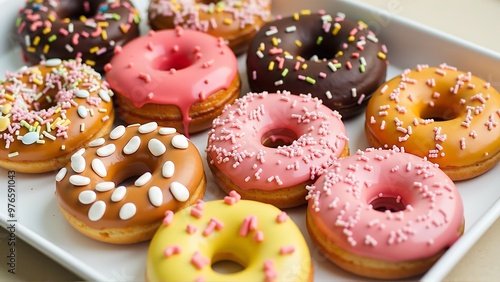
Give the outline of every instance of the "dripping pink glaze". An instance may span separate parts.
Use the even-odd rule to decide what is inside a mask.
[[[206,151],[214,165],[242,189],[276,190],[297,185],[314,178],[342,153],[347,143],[346,130],[339,114],[323,105],[321,101],[308,95],[292,95],[288,92],[270,94],[264,93],[250,93],[238,99],[231,106],[227,106],[219,117],[214,120],[212,129],[209,133],[208,143]],[[263,145],[261,140],[269,132],[277,129],[283,129],[294,132],[297,137],[292,144],[276,148],[267,147]]]
[[[416,260],[430,257],[453,244],[460,236],[458,231],[463,223],[463,206],[461,197],[453,182],[435,165],[416,156],[392,150],[379,150],[369,149],[365,152],[360,151],[333,164],[332,168],[318,179],[310,189],[308,197],[309,201],[308,212],[315,226],[334,244],[352,253],[362,256],[394,262]],[[379,198],[381,194],[383,198],[401,196],[401,200],[406,206],[405,210],[394,212],[383,212],[374,210],[370,205],[373,199]]]
[[[200,31],[186,30],[179,27],[174,29],[151,32],[146,36],[139,37],[126,44],[121,50],[117,52],[109,64],[105,66],[106,78],[112,89],[127,98],[138,108],[148,104],[175,105],[181,110],[183,116],[184,132],[188,132],[187,128],[190,120],[188,113],[191,106],[197,102],[203,101],[212,94],[220,90],[228,89],[237,73],[237,60],[234,54],[222,39],[213,37]]]

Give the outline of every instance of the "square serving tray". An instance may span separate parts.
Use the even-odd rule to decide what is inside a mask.
[[[16,235],[84,279],[95,281],[131,281],[144,280],[145,264],[148,242],[123,246],[112,245],[95,241],[80,234],[67,223],[59,211],[54,194],[55,188],[54,173],[35,175],[16,173],[17,193],[16,198]],[[348,17],[366,22],[369,26],[388,47],[390,64],[387,79],[397,75],[407,68],[412,68],[419,64],[437,65],[444,62],[472,73],[490,82],[495,88],[500,88],[500,56],[496,53],[402,18],[388,10],[382,10],[368,6],[356,1],[331,0],[305,1],[273,0],[273,14],[278,15],[288,15],[301,9],[324,10],[330,13],[344,12]],[[494,169],[474,179],[457,183],[464,202],[466,226],[465,233],[425,275],[416,278],[427,281],[441,281],[460,259],[500,215],[500,190],[495,187],[500,180],[500,165]],[[0,41],[0,78],[6,70],[13,71],[22,66],[21,53],[13,39],[15,16],[24,1],[0,0],[0,4],[5,4],[0,11],[0,33],[5,40]],[[360,280],[358,276],[343,271],[327,260],[311,242],[305,227],[305,206],[286,210],[302,231],[310,247],[315,269],[315,281],[350,280]],[[346,122],[351,152],[366,148],[368,144],[363,130],[364,114]],[[220,199],[225,195],[215,183],[205,162],[205,168],[208,180],[205,200]],[[5,228],[8,224],[7,205],[7,189],[0,189],[0,226]],[[201,132],[191,138],[199,150],[204,160],[207,132]],[[147,1],[135,0],[136,6],[141,12],[143,17],[142,35],[147,32],[146,19]],[[239,60],[239,69],[243,82],[242,95],[249,91],[245,73],[244,55]],[[5,186],[8,178],[6,170],[0,169],[0,183]]]

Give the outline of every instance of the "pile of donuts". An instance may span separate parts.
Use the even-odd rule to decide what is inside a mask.
[[[313,281],[313,264],[305,236],[336,266],[367,278],[400,279],[423,274],[464,233],[464,205],[454,182],[478,177],[495,166],[500,159],[500,95],[487,81],[449,65],[418,65],[386,81],[389,50],[364,21],[357,21],[340,12],[302,10],[290,15],[272,17],[270,0],[211,1],[151,0],[145,20],[129,0],[99,0],[73,1],[29,0],[17,16],[16,35],[27,65],[6,74],[0,86],[0,167],[32,174],[54,172],[57,202],[66,221],[82,234],[99,241],[116,244],[129,244],[150,240],[145,274],[148,281],[178,280],[215,281]],[[349,149],[351,141],[343,121],[365,115],[364,132],[370,148]],[[305,205],[307,233],[302,233],[285,209]],[[237,262],[244,269],[228,275],[214,270],[213,263],[226,260]],[[218,200],[204,201],[206,187],[211,178],[224,195]],[[246,77],[238,73],[238,55],[246,56]],[[189,138],[206,134],[206,147],[198,148]],[[242,94],[242,81],[247,79],[251,92]],[[140,33],[139,23],[147,20],[149,31]]]

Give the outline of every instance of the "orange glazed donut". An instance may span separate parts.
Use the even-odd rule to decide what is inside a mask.
[[[249,43],[257,31],[264,24],[271,19],[271,0],[244,0],[240,1],[228,0],[152,0],[148,10],[149,24],[153,30],[173,28],[176,26],[182,26],[183,28],[196,30],[204,32],[216,37],[222,37],[227,41],[229,46],[237,55],[245,52]]]
[[[78,60],[64,61],[60,59],[50,59],[38,65],[30,67],[25,66],[15,72],[7,72],[5,80],[0,81],[0,166],[4,168],[29,173],[40,173],[56,170],[64,166],[69,160],[71,155],[79,148],[86,145],[90,140],[107,134],[113,125],[114,115],[112,99],[112,92],[94,69]]]
[[[464,213],[461,197],[452,180],[434,164],[413,155],[393,150],[379,150],[369,149],[336,161],[309,189],[309,202],[306,219],[308,231],[313,241],[333,263],[344,269],[362,276],[381,279],[401,279],[421,274],[431,267],[447,249],[459,239],[464,229]]]
[[[304,237],[293,221],[282,211],[271,205],[253,201],[241,200],[239,195],[233,191],[223,200],[200,202],[175,213],[167,212],[164,222],[152,239],[148,250],[146,268],[146,281],[295,281],[300,282],[313,280],[313,271],[310,253]],[[233,273],[221,273],[214,270],[211,266],[218,261],[232,261],[241,265],[243,270]]]
[[[155,121],[164,126],[175,127],[178,131],[187,135],[204,130],[210,127],[212,120],[222,112],[224,105],[231,103],[239,96],[241,85],[235,56],[222,40],[198,31],[184,30],[179,27],[175,29],[150,32],[148,36],[143,36],[135,39],[118,51],[106,68],[106,78],[116,95],[116,104],[120,117],[129,124]]]
[[[134,7],[130,0],[57,0],[27,0],[24,8],[20,10],[17,22],[17,39],[21,45],[24,57],[32,64],[38,64],[41,60],[53,58],[69,59],[82,58],[83,62],[91,66],[99,72],[103,72],[103,67],[112,58],[115,48],[121,46],[139,35],[139,13]]]
[[[119,126],[112,130],[108,136],[91,141],[89,149],[81,149],[71,157],[71,162],[56,175],[56,194],[60,209],[69,223],[84,235],[100,241],[118,244],[127,244],[151,239],[161,222],[166,209],[175,211],[196,202],[204,196],[206,183],[201,157],[195,146],[184,136],[178,133],[172,128],[159,128],[154,121],[143,125]]]
[[[219,186],[227,193],[235,189],[244,198],[269,203],[281,208],[297,206],[305,203],[306,185],[312,183],[316,176],[329,166],[334,159],[348,155],[349,151],[347,141],[346,130],[339,114],[323,105],[321,101],[308,95],[292,95],[288,92],[271,94],[265,93],[249,93],[236,101],[233,105],[227,107],[221,115],[214,120],[212,129],[209,134],[206,152],[209,166]]]
[[[459,71],[453,67],[443,64],[437,67],[420,66],[413,70],[406,69],[403,73],[384,84],[376,91],[369,103],[366,111],[365,130],[369,143],[375,147],[404,147],[405,151],[426,158],[435,163],[453,180],[461,180],[473,178],[491,169],[500,159],[500,128],[497,124],[500,120],[500,94],[488,83],[468,72]]]

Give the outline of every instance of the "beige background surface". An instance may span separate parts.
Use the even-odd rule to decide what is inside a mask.
[[[488,48],[496,52],[500,52],[500,38],[498,31],[500,24],[500,0],[442,0],[438,1],[430,0],[359,0],[359,1],[374,5],[380,8],[453,35],[475,44]],[[446,281],[500,281],[500,272],[497,266],[500,256],[500,248],[497,243],[500,237],[500,220],[497,220],[447,277]],[[49,280],[54,281],[61,280],[70,281],[79,280],[79,278],[30,246],[18,240],[17,251],[17,273],[13,275],[9,274],[5,262],[7,232],[0,227],[0,253],[2,257],[0,267],[0,281],[22,280],[26,281],[37,280]]]

